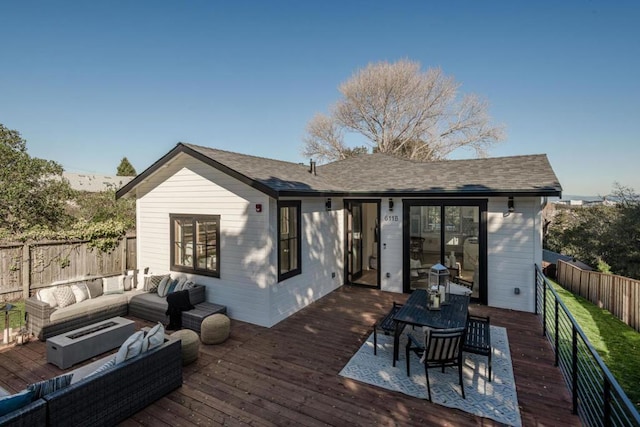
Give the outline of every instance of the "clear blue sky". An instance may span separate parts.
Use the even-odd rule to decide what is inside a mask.
[[[475,93],[488,99],[495,122],[506,124],[508,139],[491,149],[490,156],[547,153],[567,195],[605,195],[616,181],[640,192],[640,138],[640,1],[616,1],[358,1],[27,1],[0,1],[0,123],[23,134],[31,155],[60,162],[67,171],[114,174],[122,157],[127,157],[140,173],[180,141],[295,162],[309,162],[300,153],[306,124],[316,112],[324,112],[339,98],[337,86],[359,68],[373,62],[406,58],[420,62],[424,69],[438,66],[461,83],[463,93]]]

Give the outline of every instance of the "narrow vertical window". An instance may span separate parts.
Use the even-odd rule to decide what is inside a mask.
[[[171,229],[171,266],[172,270],[219,277],[220,245],[220,215],[199,215],[195,216],[181,215],[170,215]]]
[[[300,201],[284,201],[278,203],[278,280],[281,281],[293,276],[301,273],[301,241],[300,237],[301,223]]]

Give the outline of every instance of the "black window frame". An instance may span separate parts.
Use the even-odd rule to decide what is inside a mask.
[[[301,201],[279,201],[277,205],[277,260],[278,282],[280,282],[294,276],[301,274],[302,270],[301,268],[302,258],[301,250],[302,248],[301,239],[302,241],[301,230],[302,230],[301,223],[302,216],[301,213]],[[283,261],[281,247],[283,239],[281,237],[282,218],[281,217],[283,208],[296,208],[296,213],[295,217],[296,223],[296,249],[296,268],[283,272],[281,267]],[[285,239],[290,242],[292,238]],[[290,256],[288,261],[291,261]],[[291,215],[289,217],[291,221]]]
[[[220,223],[221,215],[201,215],[179,214],[170,214],[170,270],[219,278],[221,267]],[[192,266],[187,266],[175,263],[176,250],[175,221],[177,220],[187,221],[191,220],[193,230],[197,230],[198,222],[212,221],[216,221],[215,231],[216,237],[215,241],[216,255],[216,269],[214,270],[207,268],[197,267],[196,245],[200,244],[196,241],[198,235],[194,231],[194,243],[192,259]]]

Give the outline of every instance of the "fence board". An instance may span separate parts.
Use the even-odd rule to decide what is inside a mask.
[[[566,289],[588,300],[599,307],[608,310],[619,319],[637,331],[640,331],[640,281],[616,275],[584,270],[563,261],[558,261],[557,270],[558,283]]]
[[[136,237],[128,237],[119,241],[119,246],[109,253],[105,253],[97,249],[90,247],[88,241],[42,242],[33,242],[0,246],[0,301],[15,301],[27,295],[31,295],[40,288],[46,287],[57,281],[66,280],[84,276],[117,274],[136,267],[136,253],[129,250],[136,247]]]

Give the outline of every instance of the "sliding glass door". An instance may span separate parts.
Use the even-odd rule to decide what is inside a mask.
[[[481,252],[480,248],[484,241],[483,213],[486,212],[486,201],[462,200],[404,200],[404,210],[405,216],[404,220],[405,264],[405,291],[428,287],[428,272],[434,264],[440,263],[448,267],[452,279],[457,278],[469,283],[473,283],[473,296],[482,300],[485,293],[481,278],[485,267],[480,256]]]

